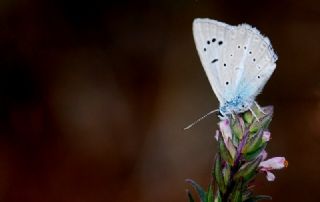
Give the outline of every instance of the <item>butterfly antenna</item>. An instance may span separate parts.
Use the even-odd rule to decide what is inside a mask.
[[[189,129],[205,118],[210,115],[214,113],[215,112],[219,111],[219,109],[214,109],[216,110],[213,110],[208,113],[195,121],[191,124],[184,128],[184,130],[188,130]]]

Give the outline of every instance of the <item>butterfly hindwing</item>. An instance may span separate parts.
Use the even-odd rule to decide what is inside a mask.
[[[244,29],[248,33],[248,37],[247,42],[243,47],[243,51],[244,55],[243,60],[243,72],[237,86],[236,92],[243,94],[249,99],[254,100],[257,95],[262,89],[266,83],[269,79],[273,72],[276,67],[276,63],[277,57],[272,48],[269,39],[266,37],[262,36],[258,30],[246,24],[237,26],[240,29]]]

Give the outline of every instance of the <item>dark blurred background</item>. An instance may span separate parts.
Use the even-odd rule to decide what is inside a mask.
[[[0,0],[0,202],[85,202],[128,201],[139,202],[186,201],[185,189],[190,188],[183,180],[190,177],[206,187],[208,183],[216,145],[213,135],[217,127],[217,118],[209,117],[188,131],[182,131],[185,126],[207,112],[219,106],[200,63],[194,44],[191,25],[195,17],[207,17],[233,24],[250,23],[270,38],[279,58],[277,69],[258,99],[260,105],[275,105],[275,116],[271,126],[272,140],[268,148],[269,156],[286,156],[289,162],[289,168],[276,172],[276,181],[269,183],[263,175],[257,180],[256,193],[273,195],[274,201],[319,201],[320,163],[320,3],[316,0],[292,1],[271,0],[267,1],[245,0],[240,1],[188,0],[138,1],[60,0],[54,1],[28,0]]]

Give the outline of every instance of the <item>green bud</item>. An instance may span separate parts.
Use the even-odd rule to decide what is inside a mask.
[[[256,158],[266,146],[268,144],[264,141],[263,140],[263,132],[261,129],[258,133],[249,139],[245,145],[242,150],[242,153],[244,157],[247,161],[250,161]]]
[[[249,161],[250,161],[257,158],[266,147],[267,143],[265,141],[262,145],[255,150],[253,150],[250,152],[248,152],[243,155],[246,160]]]
[[[237,141],[233,143],[236,145],[238,145],[239,140],[241,140],[244,134],[244,131],[245,127],[244,122],[242,118],[238,116],[236,116],[235,119],[231,119],[231,127],[233,136],[234,137],[232,138],[236,140]]]
[[[244,120],[246,124],[246,125],[250,125],[253,121],[254,120],[254,116],[252,115],[251,111],[246,111],[243,115]]]
[[[260,129],[266,129],[271,121],[272,119],[272,114],[267,114],[262,117],[258,119],[260,120],[255,120],[251,125],[249,129],[249,130],[251,134],[255,133]]]

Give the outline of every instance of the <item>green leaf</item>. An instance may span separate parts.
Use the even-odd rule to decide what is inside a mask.
[[[199,185],[194,181],[190,179],[187,179],[186,182],[190,184],[195,189],[199,196],[201,202],[206,202],[206,193],[200,185]]]
[[[223,169],[222,174],[223,172],[224,181],[226,185],[228,184],[230,177],[231,170],[229,165],[227,163]]]
[[[219,190],[218,190],[215,197],[214,202],[222,202],[222,198]]]
[[[242,202],[242,190],[243,180],[241,179],[238,181],[237,181],[236,185],[235,185],[233,190],[230,196],[231,196],[231,202]]]
[[[259,147],[255,149],[257,150],[253,150],[249,152],[248,152],[243,155],[246,160],[249,161],[250,161],[257,158],[266,147],[267,146],[267,142],[265,142]]]
[[[229,151],[226,146],[224,141],[221,134],[220,136],[219,134],[218,140],[219,144],[219,148],[222,159],[229,163],[231,165],[233,165],[233,159]]]
[[[238,180],[243,179],[245,184],[251,181],[252,179],[257,173],[258,172],[257,169],[262,159],[262,156],[259,156],[258,158],[253,161],[247,163],[240,167],[239,171],[234,175],[234,180]]]
[[[257,129],[261,127],[261,125],[264,125],[265,128],[270,122],[273,114],[273,106],[270,106],[264,107],[261,109],[258,108],[257,105],[253,105],[255,106],[252,106],[252,110],[255,114],[257,116],[258,120],[257,120],[255,116],[254,117],[251,111],[249,111],[249,110],[244,113],[243,117],[245,122],[247,126],[251,126],[250,128],[250,132],[254,133]],[[267,120],[262,120],[265,119]],[[270,121],[267,121],[268,120]]]
[[[247,190],[243,192],[242,196],[242,200],[245,201],[251,198],[253,193],[251,192],[253,191],[251,191],[247,189]]]
[[[249,139],[249,142],[248,140],[242,150],[242,153],[245,153],[250,152],[255,150],[262,145],[263,141],[262,142],[263,131],[261,130],[258,132]]]
[[[249,140],[243,148],[242,151],[242,153],[244,157],[247,161],[250,161],[254,159],[260,154],[262,150],[266,147],[267,143],[263,141],[263,131],[261,130]]]
[[[207,202],[214,202],[214,198],[213,194],[212,185],[210,185],[207,193]]]
[[[221,158],[219,154],[220,153],[218,153],[215,160],[214,171],[214,177],[219,189],[222,193],[225,193],[226,189],[226,185],[224,181],[224,178],[222,173]]]
[[[272,197],[271,196],[263,195],[259,195],[252,197],[244,201],[247,202],[254,202],[264,200],[272,200]]]
[[[265,114],[260,113],[258,117],[259,120],[254,119],[253,123],[251,124],[249,129],[250,133],[255,133],[259,130],[264,129],[268,127],[272,119],[273,113],[273,107],[265,108],[264,108],[266,111]],[[269,109],[267,110],[265,109]]]
[[[192,195],[190,191],[189,190],[185,191],[187,192],[187,197],[188,195],[189,202],[195,202],[195,200],[194,200]]]

